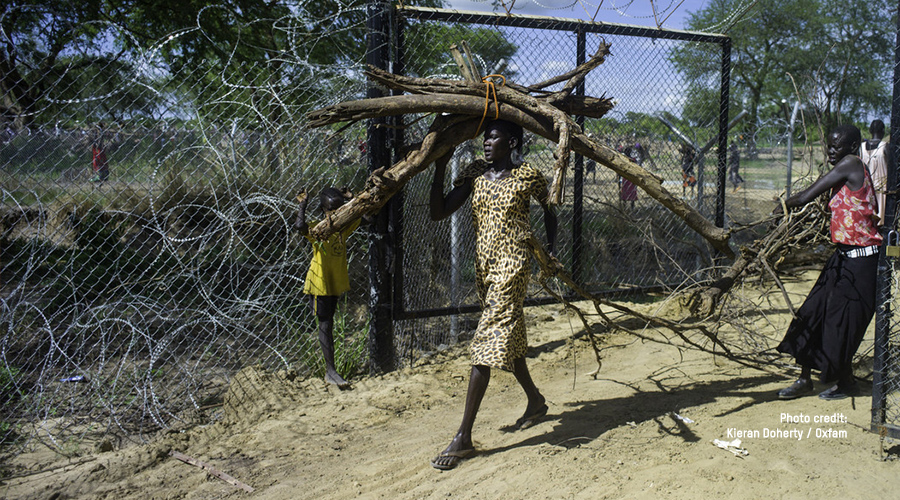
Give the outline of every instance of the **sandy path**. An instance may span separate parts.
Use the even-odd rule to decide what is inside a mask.
[[[164,499],[257,498],[273,499],[370,498],[476,498],[480,499],[557,498],[671,498],[700,499],[727,496],[758,498],[892,498],[900,488],[896,462],[879,460],[879,437],[869,432],[871,397],[829,403],[812,396],[789,402],[776,400],[775,392],[789,380],[781,370],[770,373],[661,344],[637,341],[621,333],[605,343],[624,347],[605,349],[603,367],[596,381],[586,374],[595,368],[588,341],[571,339],[581,326],[555,306],[527,309],[532,349],[529,364],[536,382],[549,401],[549,417],[531,429],[511,432],[508,427],[524,410],[525,398],[510,374],[496,371],[474,428],[478,454],[451,472],[435,471],[428,462],[452,437],[461,415],[469,368],[463,345],[436,355],[413,368],[356,382],[353,390],[339,392],[318,381],[295,381],[250,369],[235,378],[222,422],[202,428],[171,433],[157,444],[94,455],[96,460],[74,467],[11,481],[0,488],[2,498]],[[256,489],[247,494],[165,454],[172,448],[209,463]],[[741,444],[750,454],[740,458],[710,442],[727,438],[729,428],[760,432],[760,437],[745,437]],[[764,438],[765,429],[802,432],[802,437]],[[781,423],[782,413],[801,414],[811,417],[809,423]],[[847,422],[830,423],[814,422],[815,417],[843,415]],[[774,325],[781,330],[788,319],[782,313]],[[830,429],[840,437],[828,438],[820,434]],[[792,284],[802,293],[811,283]],[[673,412],[694,421],[677,420]]]

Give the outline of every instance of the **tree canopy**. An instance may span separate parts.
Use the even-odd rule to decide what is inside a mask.
[[[751,4],[748,10],[742,11],[749,4],[738,0],[712,0],[702,9],[689,15],[687,27],[693,30],[724,32],[732,38],[732,58],[731,91],[734,107],[742,107],[750,113],[743,126],[752,138],[761,117],[781,113],[781,99],[791,101],[799,99],[822,118],[823,125],[827,128],[839,123],[864,121],[868,114],[885,115],[889,107],[889,72],[891,68],[895,7],[885,0],[835,2],[824,0],[760,0]],[[701,111],[706,101],[704,89],[711,86],[720,69],[714,57],[702,57],[703,52],[713,48],[692,44],[673,51],[672,61],[687,80],[695,86],[684,112],[690,115],[707,114]]]
[[[206,0],[10,0],[0,12],[0,109],[5,124],[18,128],[58,115],[53,108],[59,104],[86,103],[79,108],[66,107],[68,114],[75,112],[82,121],[158,115],[160,108],[207,108],[217,116],[278,122],[286,108],[299,114],[304,110],[291,108],[309,100],[314,92],[324,96],[351,78],[361,79],[361,74],[348,69],[364,60],[368,0],[339,0],[312,3],[296,0],[220,0],[213,3]],[[497,57],[506,57],[516,49],[495,38],[497,32],[451,29],[431,35],[431,43],[447,47],[459,37],[471,39],[477,50],[500,45]],[[420,0],[406,3],[434,7],[443,5],[442,0]],[[429,71],[421,63],[417,71]],[[102,99],[113,94],[116,99]]]

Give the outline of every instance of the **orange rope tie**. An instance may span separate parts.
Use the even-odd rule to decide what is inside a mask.
[[[495,103],[495,119],[499,119],[499,103],[496,92],[496,87],[493,78],[499,78],[503,81],[499,84],[502,86],[507,82],[503,75],[495,74],[491,74],[482,78],[482,80],[486,85],[485,105],[483,115],[475,134],[472,139],[475,139],[480,131],[488,112],[491,94],[493,94],[494,103]]]

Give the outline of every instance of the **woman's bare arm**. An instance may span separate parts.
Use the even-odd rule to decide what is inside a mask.
[[[462,206],[471,193],[472,189],[472,183],[471,179],[466,179],[464,183],[454,188],[445,196],[444,193],[444,179],[446,172],[446,167],[453,153],[452,149],[447,154],[435,161],[435,171],[430,193],[430,203],[429,203],[431,219],[437,221],[448,217]]]

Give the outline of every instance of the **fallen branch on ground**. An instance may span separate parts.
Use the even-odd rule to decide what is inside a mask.
[[[211,465],[173,450],[169,454],[174,458],[207,471],[210,474],[234,486],[242,489],[248,492],[253,492],[254,488],[217,469]]]

